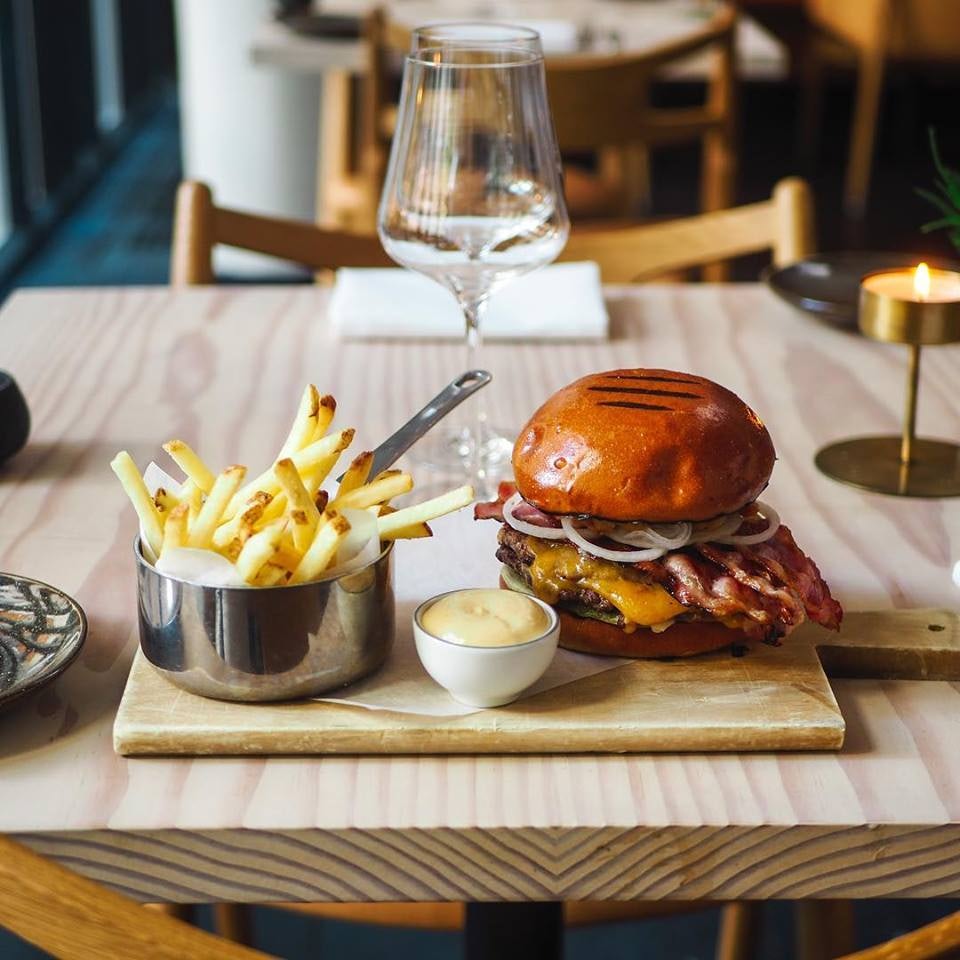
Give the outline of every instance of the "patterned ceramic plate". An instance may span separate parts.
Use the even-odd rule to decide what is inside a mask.
[[[83,644],[87,629],[86,618],[80,606],[71,598],[55,588],[41,582],[0,572],[0,707],[26,693],[34,690],[53,680],[75,659]]]

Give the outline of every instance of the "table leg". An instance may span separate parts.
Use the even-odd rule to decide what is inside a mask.
[[[560,960],[563,953],[563,905],[560,901],[537,903],[467,903],[466,908],[466,960]]]

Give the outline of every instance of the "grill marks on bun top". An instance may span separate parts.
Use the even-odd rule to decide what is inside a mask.
[[[591,392],[603,394],[617,394],[693,400],[704,400],[704,394],[661,387],[627,386],[619,385],[619,381],[646,381],[664,384],[679,384],[697,386],[701,380],[649,375],[628,374],[626,375],[612,375],[606,378],[616,382],[610,385],[602,384],[590,385],[586,389]],[[596,406],[667,412],[674,411],[674,407],[669,405],[639,401],[605,399],[597,401]]]
[[[623,369],[593,374],[576,381],[549,397],[520,433],[513,454],[514,473],[521,496],[544,512],[561,515],[583,515],[623,521],[699,521],[737,511],[755,499],[766,486],[776,457],[772,442],[761,420],[736,394],[705,378],[664,369]]]

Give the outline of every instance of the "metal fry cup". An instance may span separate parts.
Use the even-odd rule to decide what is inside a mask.
[[[315,696],[341,688],[375,671],[384,663],[392,647],[395,630],[395,602],[392,579],[392,541],[372,563],[338,577],[289,586],[259,587],[202,586],[161,573],[143,557],[138,537],[133,546],[137,565],[140,646],[147,660],[176,686],[202,696],[233,701],[271,701]]]

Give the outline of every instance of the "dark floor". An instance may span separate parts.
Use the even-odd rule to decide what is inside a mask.
[[[169,102],[161,106],[42,249],[7,286],[38,285],[161,283],[166,282],[173,195],[180,174],[177,107]],[[858,247],[949,254],[945,239],[920,235],[918,226],[930,217],[930,210],[913,194],[913,186],[930,184],[933,173],[926,146],[926,126],[938,125],[944,154],[960,165],[960,127],[955,121],[956,85],[895,77],[887,100],[869,217],[858,227],[843,222],[839,202],[849,109],[849,88],[839,84],[831,89],[818,165],[810,177],[818,200],[820,248],[825,250]],[[458,935],[387,930],[303,918],[263,909],[255,912],[256,946],[289,959],[350,956],[354,960],[394,957],[446,960],[462,954]],[[742,202],[766,197],[779,177],[804,171],[794,132],[796,96],[789,88],[764,84],[744,90],[742,149],[739,198]],[[567,956],[573,960],[612,960],[640,956],[654,960],[705,960],[712,955],[717,923],[716,910],[681,918],[573,931],[567,935]],[[877,942],[959,908],[958,902],[901,900],[858,905],[859,938],[862,945]],[[655,214],[694,212],[697,205],[697,157],[694,151],[678,150],[654,159]],[[791,909],[786,903],[772,903],[766,907],[761,956],[775,960],[792,957]],[[0,960],[32,960],[41,955],[0,931]],[[754,262],[741,268],[741,278],[751,279],[759,268]],[[199,910],[199,921],[209,926],[209,909]]]

